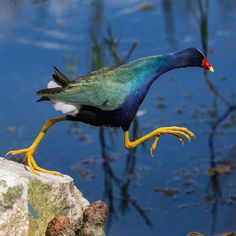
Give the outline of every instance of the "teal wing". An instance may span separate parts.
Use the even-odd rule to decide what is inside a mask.
[[[114,110],[120,107],[125,100],[128,96],[133,83],[131,78],[129,78],[129,73],[124,73],[123,70],[116,70],[108,68],[103,69],[103,71],[98,71],[90,73],[88,76],[76,79],[68,85],[61,91],[53,94],[47,93],[42,95],[55,100],[63,101],[69,103],[83,105],[94,106],[103,110]]]
[[[115,70],[114,69],[114,67],[105,67],[101,68],[95,71],[90,72],[88,75],[89,76],[96,75],[94,76],[104,75],[104,73],[111,71]]]
[[[112,67],[104,67],[102,68],[101,68],[95,71],[90,72],[90,73],[85,76],[81,76],[77,77],[74,81],[71,81],[74,83],[80,81],[81,79],[85,79],[91,76],[95,76],[94,77],[95,80],[97,76],[97,79],[100,75],[101,77],[105,74],[104,73],[114,70],[114,68]]]
[[[154,74],[159,65],[159,56],[150,57],[142,58],[127,64],[114,68],[105,67],[97,71],[91,72],[90,74],[81,77],[71,82],[66,86],[62,88],[53,88],[39,91],[38,94],[55,101],[62,101],[68,103],[82,105],[94,106],[103,110],[109,111],[118,109],[126,100],[130,94],[138,93],[139,91]]]

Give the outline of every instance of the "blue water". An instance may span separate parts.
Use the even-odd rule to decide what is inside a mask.
[[[177,235],[185,235],[191,231],[198,231],[206,235],[214,235],[228,231],[236,231],[236,196],[234,161],[236,154],[236,119],[234,111],[219,125],[213,138],[214,148],[209,146],[208,141],[212,124],[227,111],[228,107],[219,96],[213,95],[206,83],[206,76],[218,89],[230,105],[236,103],[236,84],[234,66],[236,59],[236,4],[234,0],[214,1],[165,0],[161,1],[121,0],[87,1],[65,0],[60,1],[54,0],[42,1],[22,0],[20,1],[6,1],[0,7],[0,75],[1,81],[0,108],[0,135],[2,155],[10,150],[29,146],[44,122],[50,118],[60,116],[48,103],[36,103],[37,98],[36,91],[45,87],[52,73],[52,67],[56,66],[72,78],[89,72],[92,68],[92,53],[93,41],[92,34],[103,48],[108,26],[119,43],[117,51],[121,58],[125,56],[132,43],[137,42],[137,46],[128,60],[130,61],[140,57],[176,51],[193,46],[208,51],[208,58],[215,68],[215,74],[205,75],[201,69],[197,68],[174,70],[164,75],[153,85],[140,109],[143,114],[137,118],[137,136],[152,130],[156,127],[178,125],[186,126],[196,134],[197,139],[182,146],[175,137],[163,136],[160,140],[154,159],[149,156],[151,141],[133,151],[124,150],[122,130],[104,129],[94,128],[81,123],[61,123],[54,126],[46,135],[35,154],[38,164],[45,168],[59,171],[73,177],[77,186],[91,202],[100,199],[105,201],[111,210],[106,227],[106,235],[158,235],[162,236]],[[230,173],[210,177],[208,171],[211,165],[232,167]],[[157,188],[169,188],[179,190],[174,196],[169,197],[153,190]],[[104,55],[103,65],[114,65],[113,61],[107,49]],[[200,24],[208,28],[208,37],[201,31]],[[148,11],[141,11],[144,6],[148,7]],[[221,165],[217,160],[223,160]]]

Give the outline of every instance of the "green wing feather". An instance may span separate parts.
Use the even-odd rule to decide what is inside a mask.
[[[153,74],[157,67],[158,57],[146,57],[121,66],[116,68],[112,68],[106,67],[96,71],[92,72],[86,76],[82,76],[71,82],[66,86],[60,89],[59,91],[54,89],[48,89],[39,91],[38,94],[53,100],[63,101],[69,103],[83,105],[94,106],[103,110],[107,110],[108,111],[117,109],[124,103],[126,99],[132,92],[137,92],[144,83]]]
[[[54,66],[54,69],[55,73],[53,75],[53,79],[58,83],[63,86],[64,86],[68,85],[71,81]]]
[[[51,99],[67,102],[68,103],[84,105],[94,106],[103,110],[114,110],[118,108],[125,100],[125,98],[129,95],[130,89],[132,83],[130,83],[129,73],[124,73],[124,71],[119,68],[118,70],[111,68],[103,68],[99,70],[92,72],[84,77],[80,77],[69,84],[58,93],[54,93],[50,94],[50,89],[46,92],[37,94],[48,97]]]
[[[115,69],[114,67],[104,67],[102,68],[101,68],[95,71],[90,72],[87,76],[98,75],[102,75],[107,72],[111,71]]]

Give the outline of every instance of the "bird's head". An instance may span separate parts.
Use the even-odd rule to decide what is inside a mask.
[[[201,51],[195,48],[189,48],[177,53],[177,57],[182,61],[183,65],[188,66],[192,66],[201,67],[205,69],[211,71],[209,72],[214,72],[213,66],[209,63],[207,59]]]

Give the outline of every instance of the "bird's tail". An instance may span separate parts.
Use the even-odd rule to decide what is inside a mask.
[[[38,91],[37,93],[39,96],[43,96],[38,100],[38,102],[42,101],[46,101],[51,100],[45,95],[48,94],[53,94],[61,92],[71,81],[61,72],[54,66],[54,72],[52,76],[53,78],[53,80],[49,82],[48,87],[47,89],[43,89]],[[53,84],[53,87],[49,86],[49,84]]]
[[[55,81],[57,83],[63,87],[66,87],[71,81],[62,73],[54,66],[54,71],[53,78]]]

